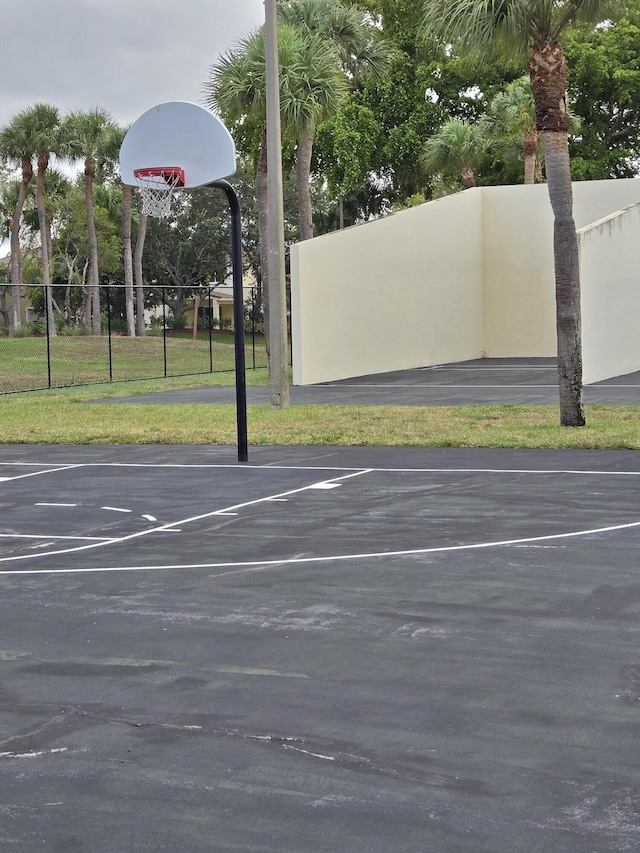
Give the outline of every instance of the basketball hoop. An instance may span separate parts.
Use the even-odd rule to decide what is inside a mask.
[[[176,189],[184,187],[185,177],[183,168],[172,166],[150,167],[135,169],[133,173],[141,193],[143,202],[142,213],[146,215],[164,219],[170,215],[173,196]]]

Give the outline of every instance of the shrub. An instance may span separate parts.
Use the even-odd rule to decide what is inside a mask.
[[[171,315],[167,319],[167,328],[174,330],[180,330],[185,329],[186,325],[186,315],[177,316]]]

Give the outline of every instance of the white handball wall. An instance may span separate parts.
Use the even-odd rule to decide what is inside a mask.
[[[555,355],[555,295],[553,269],[553,223],[546,185],[481,188],[470,190],[362,225],[292,246],[292,321],[294,384],[309,384],[381,372],[487,357],[549,356]],[[633,324],[636,288],[631,273],[635,257],[631,243],[637,245],[637,218],[625,211],[618,243],[610,237],[610,229],[588,226],[640,200],[640,180],[574,183],[574,215],[578,229],[585,229],[582,243],[583,314],[585,382],[601,378],[601,351],[613,352],[606,359],[608,377],[640,368],[640,358]],[[615,292],[627,319],[622,337],[612,325],[617,316],[602,311]],[[614,337],[619,338],[612,349],[606,343]]]

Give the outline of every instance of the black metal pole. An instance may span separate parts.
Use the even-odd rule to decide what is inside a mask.
[[[49,290],[48,286],[45,286],[44,290],[45,300],[45,320],[46,338],[47,360],[48,389],[52,387],[52,377],[51,354],[51,348],[50,344],[51,332],[49,321],[49,312],[47,306],[47,298]]]
[[[208,290],[208,325],[209,347],[210,373],[213,373],[213,337],[212,314],[212,289],[209,285]]]
[[[236,193],[226,180],[211,182],[209,186],[223,190],[227,197],[231,214],[233,300],[236,387],[236,405],[238,461],[243,462],[248,461],[246,382],[245,350],[244,339],[244,300],[242,262],[242,228],[240,206]]]
[[[109,373],[109,382],[113,382],[113,366],[112,343],[111,307],[110,292],[110,288],[108,285],[106,288],[107,316],[108,351]]]
[[[166,333],[167,329],[166,316],[165,289],[163,285],[162,290],[162,309],[163,331],[163,356],[164,378],[167,378],[167,344]]]
[[[252,287],[252,303],[251,320],[252,318],[251,327],[252,349],[252,367],[254,371],[256,368],[256,312],[257,308],[256,299],[256,289]]]

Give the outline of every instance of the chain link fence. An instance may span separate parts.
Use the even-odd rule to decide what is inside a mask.
[[[91,384],[213,373],[235,370],[232,287],[223,285],[183,288],[147,287],[136,293],[128,312],[125,288],[121,286],[100,286],[97,299],[91,299],[87,287],[51,285],[50,313],[46,309],[47,300],[44,287],[22,285],[18,287],[0,284],[0,393],[4,393]],[[247,369],[267,367],[259,295],[255,288],[245,288],[245,340]],[[127,315],[137,332],[134,336],[127,335]]]

